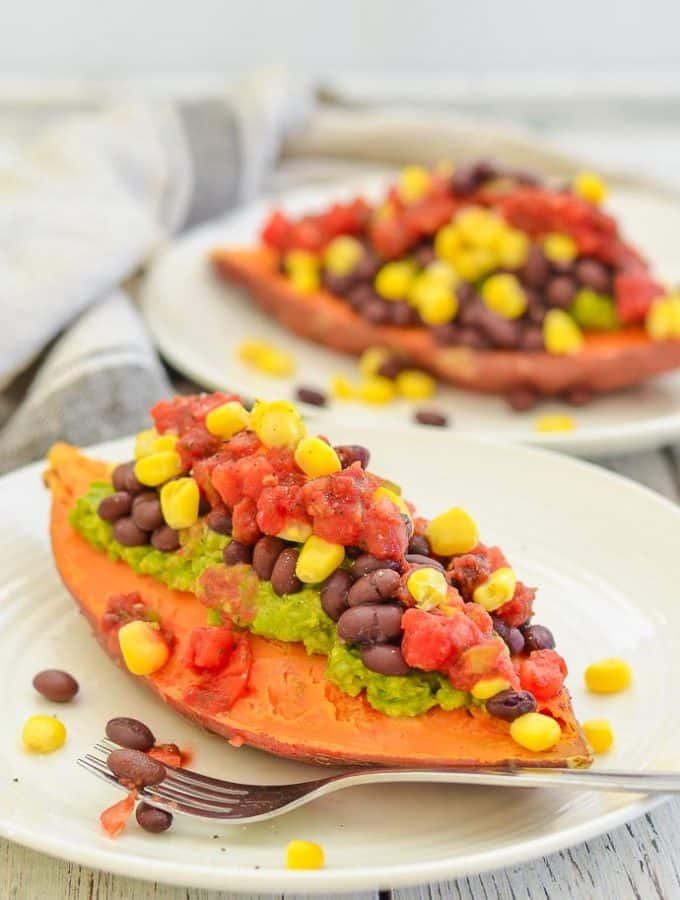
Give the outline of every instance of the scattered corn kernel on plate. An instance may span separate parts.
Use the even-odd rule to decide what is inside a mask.
[[[0,705],[5,717],[0,736],[0,835],[37,849],[95,867],[157,881],[250,892],[340,891],[432,881],[517,863],[590,838],[645,812],[660,801],[615,794],[407,785],[368,786],[336,794],[272,822],[232,828],[179,817],[170,833],[152,836],[133,825],[115,842],[99,830],[98,813],[114,799],[109,786],[81,772],[74,760],[102,737],[104,723],[113,716],[133,716],[149,724],[160,741],[171,740],[193,753],[192,767],[205,773],[253,783],[285,783],[317,777],[319,769],[230,744],[199,729],[166,708],[104,656],[56,575],[48,543],[48,492],[41,487],[41,466],[35,465],[0,479],[0,503],[12,512],[12,527],[0,535],[5,575],[0,591]],[[406,431],[352,426],[352,438],[372,448],[375,470],[413,487],[412,498],[425,513],[440,509],[442,488],[473,515],[486,536],[505,547],[526,583],[540,585],[540,607],[571,667],[566,683],[595,749],[608,751],[596,757],[595,767],[680,768],[680,733],[675,708],[680,662],[677,654],[680,511],[657,495],[593,466],[539,450],[424,429],[416,446]],[[66,729],[66,744],[51,754],[41,755],[22,750],[21,731],[29,717],[56,714]],[[31,688],[33,675],[46,668],[66,668],[81,684],[73,702],[56,708]],[[287,869],[286,848],[297,841],[318,843],[323,853],[323,868]],[[93,455],[116,460],[131,456],[132,439],[93,449]],[[322,860],[319,851],[295,843],[293,862]],[[347,426],[328,422],[328,437],[335,442],[347,439]],[[633,673],[630,685],[620,663],[601,663],[611,657],[627,661]],[[602,692],[626,686],[615,695]]]
[[[360,401],[343,398],[360,377],[356,359],[297,337],[259,309],[243,290],[216,277],[207,258],[216,245],[243,246],[254,243],[274,201],[270,200],[245,207],[229,217],[191,232],[159,254],[143,286],[142,301],[148,323],[160,350],[175,367],[208,389],[233,388],[254,395],[293,400],[301,386],[330,395],[326,408],[308,405],[309,414],[369,424],[378,417],[387,425],[414,425],[415,413],[434,411],[460,432],[547,446],[577,455],[593,457],[642,450],[662,445],[680,437],[680,372],[654,379],[632,388],[596,398],[588,405],[577,408],[552,400],[521,414],[510,410],[502,397],[477,394],[442,385],[429,397],[429,386],[409,380],[396,401],[382,384],[372,384]],[[631,188],[613,189],[606,207],[619,218],[626,234],[646,253],[654,270],[670,283],[680,282],[680,263],[673,237],[680,229],[680,208],[657,193]],[[276,204],[292,214],[326,207],[330,201],[346,199],[362,191],[372,197],[384,190],[385,179],[295,190],[276,198]]]

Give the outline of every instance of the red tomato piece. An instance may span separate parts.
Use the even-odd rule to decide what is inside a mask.
[[[245,497],[238,502],[234,507],[232,513],[232,534],[234,539],[246,544],[251,545],[255,543],[262,534],[257,524],[257,507],[255,502],[252,498]]]
[[[293,226],[293,233],[292,242],[295,247],[313,253],[317,253],[321,251],[327,241],[327,237],[323,227],[322,221],[318,218],[309,216],[302,219]]]
[[[184,765],[184,755],[177,745],[173,743],[162,744],[156,745],[147,751],[147,755],[168,766],[180,768]]]
[[[536,589],[527,586],[522,582],[518,580],[512,599],[495,611],[495,615],[501,618],[509,625],[514,627],[518,627],[526,623],[532,614]]]
[[[311,524],[311,521],[306,511],[302,485],[279,484],[269,487],[264,487],[257,501],[257,523],[260,529],[266,534],[275,535],[292,523]]]
[[[195,627],[191,632],[185,660],[187,665],[198,670],[218,671],[225,667],[229,660],[234,646],[234,635],[231,625],[227,624],[219,627]]]
[[[395,215],[379,219],[371,223],[369,230],[372,242],[378,255],[386,259],[393,259],[402,256],[416,240],[418,234],[410,230],[406,223]]]
[[[279,210],[274,210],[265,224],[262,230],[261,235],[262,240],[265,244],[273,249],[280,251],[284,251],[288,249],[290,245],[293,229],[292,222]]]
[[[125,827],[134,809],[137,798],[137,790],[132,790],[125,798],[106,809],[100,814],[100,821],[103,828],[110,838],[115,838],[121,834]]]
[[[414,608],[405,611],[402,621],[404,632],[402,643],[402,652],[407,663],[411,666],[427,671],[445,671],[465,649],[482,640],[482,634],[475,622],[461,611],[457,611],[451,616],[445,616]]]
[[[479,680],[490,678],[505,678],[514,689],[519,685],[519,681],[506,647],[503,641],[498,636],[482,640],[465,649],[449,669],[448,675],[453,686],[461,690],[470,691]]]
[[[218,713],[230,709],[234,704],[247,690],[252,663],[252,654],[248,640],[246,636],[241,636],[237,642],[228,664],[222,672],[209,676],[202,682],[189,688],[184,694],[184,698],[187,703],[209,713]]]
[[[629,324],[640,322],[644,319],[653,301],[664,293],[662,286],[655,282],[645,270],[629,272],[616,274],[614,281],[614,290],[617,312],[622,322]]]
[[[181,458],[183,466],[186,470],[191,469],[194,464],[200,460],[213,455],[217,452],[221,444],[221,440],[209,433],[204,424],[199,424],[185,431],[177,443],[176,449]]]
[[[240,400],[239,395],[216,392],[215,393],[184,396],[177,396],[169,401],[161,401],[152,408],[150,413],[156,428],[161,434],[170,431],[181,436],[186,431],[199,423],[203,423],[208,412],[214,408],[232,400]]]
[[[554,649],[532,651],[529,656],[520,663],[519,674],[522,688],[531,692],[539,700],[546,701],[557,695],[561,690],[568,671],[565,661]]]

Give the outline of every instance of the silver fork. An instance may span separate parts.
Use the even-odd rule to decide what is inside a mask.
[[[597,771],[573,769],[489,769],[485,768],[443,769],[398,769],[380,768],[356,770],[311,781],[285,785],[260,785],[244,784],[217,779],[190,770],[166,766],[167,776],[162,783],[140,790],[140,796],[149,804],[171,812],[239,824],[270,819],[338,790],[357,785],[393,782],[415,782],[494,786],[499,787],[549,787],[641,793],[680,793],[680,773],[643,771]],[[105,763],[109,753],[119,746],[106,739],[95,745],[95,753],[89,753],[76,760],[81,767],[125,791]]]

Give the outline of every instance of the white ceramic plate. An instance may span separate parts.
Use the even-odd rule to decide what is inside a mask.
[[[356,360],[295,336],[257,308],[245,292],[216,278],[207,261],[208,252],[217,245],[245,245],[255,242],[272,201],[253,204],[220,221],[198,228],[171,245],[156,258],[143,287],[143,306],[151,332],[165,357],[179,370],[207,388],[241,390],[245,395],[292,398],[299,383],[327,389],[335,372],[356,380]],[[680,373],[660,378],[640,386],[599,398],[586,408],[575,409],[554,401],[522,415],[511,411],[502,398],[481,395],[442,386],[433,401],[421,404],[445,411],[459,432],[541,445],[579,455],[592,457],[632,452],[666,444],[680,437]],[[624,230],[651,258],[655,269],[670,281],[680,282],[680,256],[674,236],[680,233],[680,208],[656,195],[628,189],[613,194],[609,207],[622,221]],[[239,362],[235,350],[245,338],[264,338],[291,352],[298,363],[296,375],[285,379],[266,376]],[[294,213],[324,208],[330,201],[354,195],[363,187],[371,195],[377,190],[375,181],[299,190],[285,195],[277,204]],[[401,401],[381,408],[335,402],[331,418],[370,424],[378,419],[386,425],[412,424],[413,406]],[[565,411],[577,421],[573,432],[540,434],[533,429],[537,415]]]
[[[318,777],[318,769],[245,748],[237,749],[191,725],[164,707],[104,655],[58,579],[51,560],[47,532],[49,498],[40,481],[40,466],[33,466],[0,480],[0,504],[6,525],[0,537],[3,571],[0,605],[0,834],[40,850],[125,875],[192,886],[252,892],[339,891],[433,881],[517,863],[592,837],[648,810],[654,803],[645,797],[532,790],[389,785],[350,789],[268,823],[231,827],[178,818],[171,833],[149,836],[132,823],[121,838],[112,842],[99,831],[97,814],[121,794],[75,767],[75,759],[102,736],[105,722],[114,715],[132,715],[150,723],[158,739],[193,748],[197,769],[237,780],[273,784]],[[501,543],[523,580],[540,586],[536,620],[550,625],[570,666],[569,684],[579,718],[610,717],[616,734],[616,749],[597,766],[680,767],[676,687],[680,680],[680,658],[677,654],[680,511],[653,493],[589,465],[534,449],[484,442],[448,433],[423,432],[416,445],[404,432],[335,426],[326,429],[333,440],[356,440],[372,447],[374,469],[413,488],[408,494],[426,514],[454,501],[474,512],[485,540]],[[617,697],[588,696],[582,686],[582,672],[589,662],[608,655],[621,655],[634,665],[635,685]],[[19,737],[25,717],[38,712],[57,713],[69,729],[67,746],[53,756],[37,757],[22,752]],[[40,668],[64,667],[78,678],[83,689],[74,703],[56,708],[33,692],[31,679]],[[306,873],[284,870],[286,843],[294,838],[318,840],[326,850],[327,868]],[[119,460],[131,456],[130,441],[108,445],[102,456]]]

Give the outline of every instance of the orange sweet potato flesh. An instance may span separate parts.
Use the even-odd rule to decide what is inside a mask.
[[[93,549],[69,524],[68,515],[77,497],[84,493],[92,481],[107,478],[108,464],[87,458],[68,445],[58,444],[51,450],[45,480],[52,492],[51,537],[56,565],[65,584],[87,618],[103,648],[122,666],[120,655],[111,651],[99,625],[109,596],[137,591],[149,608],[157,610],[163,627],[173,633],[177,641],[169,662],[155,674],[141,679],[167,704],[218,735],[282,756],[320,764],[373,764],[420,767],[516,764],[538,766],[586,766],[592,760],[572,711],[568,693],[564,690],[549,706],[564,730],[560,741],[551,751],[535,754],[512,742],[507,724],[479,712],[434,710],[414,718],[390,718],[372,709],[363,698],[350,698],[324,678],[326,658],[307,655],[302,646],[250,637],[254,659],[248,693],[225,712],[211,713],[185,701],[184,693],[198,678],[182,664],[191,628],[206,623],[206,608],[190,593],[174,591]]]
[[[293,332],[334,349],[356,355],[373,346],[387,346],[404,353],[416,364],[452,384],[483,392],[504,394],[517,387],[532,387],[541,395],[549,396],[561,394],[575,388],[587,387],[598,393],[626,387],[680,366],[680,341],[651,341],[641,327],[630,327],[611,333],[588,333],[582,352],[572,356],[558,356],[542,352],[491,350],[483,351],[439,345],[425,328],[402,328],[374,325],[353,311],[345,302],[324,290],[307,295],[299,294],[277,269],[276,256],[266,248],[244,249],[217,249],[211,255],[212,264],[221,277],[244,285],[259,305]]]

